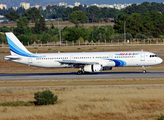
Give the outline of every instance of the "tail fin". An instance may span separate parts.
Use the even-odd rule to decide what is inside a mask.
[[[27,56],[27,57],[31,55],[32,53],[28,51],[25,47],[18,39],[12,32],[8,32],[4,34],[6,34],[6,36],[10,49],[11,55],[13,55],[16,56],[14,55],[19,56]]]

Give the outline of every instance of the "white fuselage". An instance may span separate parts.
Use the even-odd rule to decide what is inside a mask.
[[[10,59],[11,61],[15,62],[29,65],[33,66],[51,68],[52,68],[71,67],[74,67],[70,64],[62,64],[59,62],[57,61],[67,60],[71,60],[87,62],[96,62],[100,64],[104,67],[113,67],[132,66],[147,66],[156,65],[162,63],[163,60],[155,55],[154,53],[141,51],[121,51],[119,52],[90,52],[64,53],[46,53],[32,54],[32,56],[39,56],[37,57],[33,57],[29,56],[27,57],[23,56],[19,56],[19,59]],[[9,60],[9,59],[5,58],[8,60]]]

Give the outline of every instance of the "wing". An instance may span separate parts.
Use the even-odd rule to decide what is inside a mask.
[[[64,60],[60,61],[56,61],[62,64],[75,65],[73,66],[78,65],[87,65],[98,64],[98,62],[87,62],[83,61],[69,60]]]

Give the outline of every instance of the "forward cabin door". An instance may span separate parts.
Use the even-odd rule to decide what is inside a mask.
[[[145,61],[145,53],[143,51],[140,55],[140,61]]]

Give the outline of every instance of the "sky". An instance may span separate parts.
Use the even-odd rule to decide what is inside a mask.
[[[68,5],[73,5],[74,2],[80,2],[82,4],[90,5],[95,3],[100,4],[110,4],[110,5],[114,4],[118,4],[118,3],[122,4],[126,3],[127,4],[132,3],[130,4],[135,3],[142,3],[146,1],[151,2],[149,3],[154,2],[160,3],[164,2],[164,0],[41,0],[43,4],[44,3],[47,4],[45,3],[58,4],[60,2],[67,2]]]

